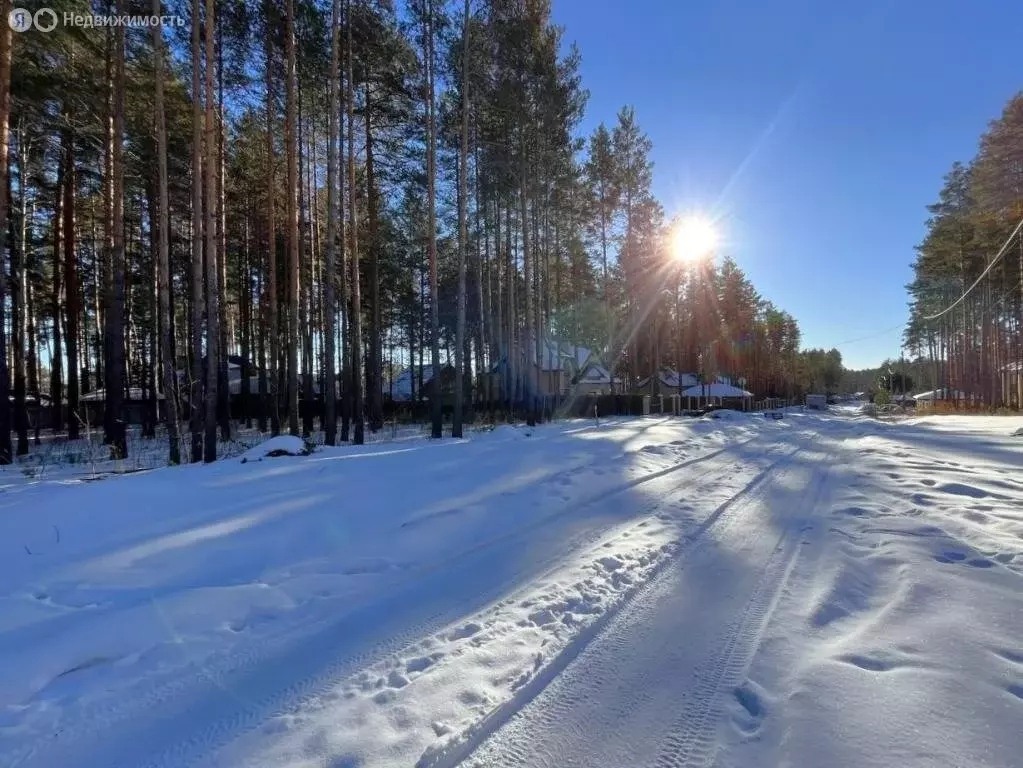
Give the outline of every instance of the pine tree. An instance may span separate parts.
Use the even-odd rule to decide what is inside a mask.
[[[297,126],[297,84],[295,38],[295,0],[285,0],[286,105],[285,128],[285,139],[287,170],[287,217],[288,278],[287,285],[288,307],[287,337],[288,409],[289,432],[296,437],[299,433],[299,383],[298,360],[299,334],[299,274],[300,268],[298,167]]]
[[[5,257],[8,234],[8,196],[0,193],[0,465],[9,465],[13,458],[10,431],[9,373],[7,359],[7,338],[6,323],[4,319],[6,299],[8,295],[6,273]],[[9,129],[12,51],[13,42],[11,24],[0,24],[0,191],[8,188]],[[1,0],[0,5],[0,18],[7,19],[11,6],[10,0]]]
[[[203,460],[203,388],[204,384],[203,365],[203,307],[204,303],[203,282],[203,119],[201,83],[201,31],[200,0],[192,0],[191,39],[191,89],[192,111],[191,174],[191,266],[190,270],[191,370],[190,394],[191,462],[198,462]]]
[[[114,455],[119,458],[127,458],[126,426],[123,412],[123,396],[125,379],[124,326],[124,309],[125,295],[124,168],[123,152],[125,97],[125,36],[123,27],[116,27],[114,32],[111,154],[110,155],[111,189],[112,248],[110,257],[107,302],[105,315],[106,323],[105,336],[107,340],[107,382],[105,407],[108,413],[109,429],[107,437]],[[124,0],[117,0],[116,8],[119,15],[125,12]]]
[[[327,445],[335,445],[337,424],[335,408],[335,326],[336,300],[335,293],[336,249],[338,241],[338,223],[340,202],[337,195],[338,175],[338,134],[337,125],[340,118],[339,87],[341,45],[340,32],[342,6],[340,0],[333,0],[331,22],[331,60],[329,78],[327,170],[327,234],[324,289],[324,340],[325,350],[324,423],[325,441]]]
[[[469,60],[470,0],[465,0],[463,28],[463,43],[461,89],[461,129],[458,174],[458,253],[457,326],[455,348],[455,385],[452,436],[461,439],[463,431],[464,356],[466,313],[466,267],[468,243],[467,208],[468,183],[467,178],[469,127],[469,87],[468,72]]]
[[[205,0],[205,74],[204,193],[206,276],[206,365],[204,462],[215,461],[217,454],[218,422],[218,388],[221,383],[219,370],[221,353],[219,244],[217,236],[218,180],[216,97],[214,86],[215,38],[215,16],[216,0]]]
[[[168,432],[169,448],[169,463],[180,464],[177,399],[177,385],[173,353],[174,345],[169,292],[171,281],[169,261],[169,240],[170,228],[167,153],[167,137],[164,107],[164,67],[163,34],[161,27],[155,24],[152,28],[154,58],[155,112],[158,164],[159,205],[157,286],[159,306],[159,324],[162,331],[162,363],[165,417]],[[162,15],[162,0],[152,0],[153,15]],[[69,358],[75,359],[71,352],[71,339],[77,336],[77,332],[69,334]],[[69,297],[69,317],[77,312],[77,306],[73,306]],[[73,259],[68,257],[70,281],[73,274],[70,269]],[[75,413],[72,409],[71,417],[74,424]]]

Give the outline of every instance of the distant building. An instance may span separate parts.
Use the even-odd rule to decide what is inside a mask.
[[[955,401],[973,401],[975,397],[962,391],[949,388],[941,388],[917,394],[912,398],[918,403],[925,403],[950,400]]]
[[[827,410],[828,405],[827,400],[827,395],[823,394],[807,394],[805,402],[807,408],[813,410]]]
[[[406,368],[399,373],[392,381],[382,381],[382,394],[396,402],[411,402],[415,400],[423,400],[428,398],[431,385],[434,375],[433,365],[425,365]],[[447,394],[453,393],[455,374],[454,366],[448,364],[440,366],[441,374],[440,382],[442,393]]]
[[[526,394],[544,397],[578,394],[606,394],[611,392],[615,383],[608,368],[590,349],[570,343],[543,337],[540,342],[539,356],[535,340],[516,346],[516,375],[521,377],[521,384]],[[505,396],[502,388],[508,386],[511,369],[507,355],[503,355],[480,380],[481,393],[484,400],[499,400]]]
[[[686,389],[697,385],[699,381],[696,375],[691,373],[684,373],[667,369],[661,369],[656,378],[655,385],[656,391],[652,394],[662,394],[667,395],[679,393],[680,389]],[[637,391],[641,394],[651,394],[651,376],[647,376],[637,384]],[[717,379],[720,381],[724,377]]]
[[[712,382],[699,383],[682,391],[682,397],[687,399],[686,405],[691,408],[694,402],[698,405],[704,405],[713,404],[746,408],[751,404],[753,394],[726,381],[716,380]]]

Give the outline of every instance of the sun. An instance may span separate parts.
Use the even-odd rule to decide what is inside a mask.
[[[713,224],[708,220],[699,216],[687,216],[676,224],[672,237],[672,248],[675,258],[681,261],[692,261],[709,255],[714,249],[718,241],[718,236]]]

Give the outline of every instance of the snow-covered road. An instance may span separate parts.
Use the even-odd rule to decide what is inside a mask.
[[[741,689],[748,665],[792,569],[814,533],[818,509],[830,499],[826,453],[806,447],[787,455],[767,472],[755,475],[741,492],[724,503],[690,534],[669,566],[620,612],[612,624],[548,687],[467,761],[476,766],[542,766],[562,768],[599,765],[676,766],[710,764],[717,744],[717,730],[734,691],[754,716],[759,714],[755,693]]]
[[[91,484],[37,483],[0,498],[0,764],[24,766],[472,766],[893,765],[1019,766],[1023,712],[1023,440],[1008,436],[1023,420],[974,417],[883,424],[845,413],[820,416],[792,413],[779,422],[752,416],[698,420],[654,419],[551,425],[530,433],[506,427],[471,441],[328,449],[307,457],[173,469]]]

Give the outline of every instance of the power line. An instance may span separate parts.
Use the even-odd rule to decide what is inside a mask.
[[[1023,227],[1023,219],[1021,219],[1007,239],[997,254],[969,288],[952,304],[937,314],[923,317],[922,320],[928,321],[935,320],[939,318],[953,309],[960,304],[991,270],[1004,254],[1013,240]]]
[[[833,344],[834,347],[839,347],[875,338],[889,333],[895,330],[905,327],[906,323],[903,322],[865,336],[863,336]]]

